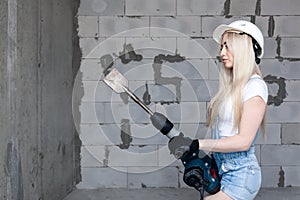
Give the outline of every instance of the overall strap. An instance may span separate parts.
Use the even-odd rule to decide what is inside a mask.
[[[212,130],[212,139],[220,139],[218,127],[218,120],[219,122],[218,118],[218,116],[215,121],[215,124],[213,129]]]

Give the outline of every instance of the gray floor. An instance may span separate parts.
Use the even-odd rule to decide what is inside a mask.
[[[71,194],[67,196],[64,200],[142,200],[188,200],[199,200],[199,194],[196,190],[188,188],[183,188],[179,189],[175,188],[148,188],[144,189],[109,189],[87,190],[74,190]],[[291,187],[287,188],[266,189],[266,188],[261,189],[255,200],[300,200],[300,188],[296,187]]]

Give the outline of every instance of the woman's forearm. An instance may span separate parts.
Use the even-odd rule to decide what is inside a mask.
[[[250,142],[251,138],[246,138],[242,136],[238,135],[234,135],[236,136],[232,136],[220,139],[200,139],[199,142],[199,148],[202,150],[216,152],[230,152],[247,151],[250,147],[252,142],[251,141]]]

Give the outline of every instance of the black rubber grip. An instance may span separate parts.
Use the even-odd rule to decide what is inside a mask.
[[[165,135],[169,133],[173,127],[174,126],[173,123],[168,120],[163,114],[156,112],[150,117],[152,123],[154,126],[156,128],[162,133]]]

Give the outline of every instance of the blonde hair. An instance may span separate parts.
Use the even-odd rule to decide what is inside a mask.
[[[234,129],[238,128],[240,122],[243,109],[243,99],[242,101],[243,90],[247,82],[251,76],[255,74],[262,75],[260,70],[258,66],[255,61],[255,55],[253,49],[252,38],[246,34],[241,34],[234,32],[227,31],[222,35],[227,34],[228,38],[226,42],[229,46],[229,51],[233,52],[233,68],[229,69],[222,65],[220,72],[219,85],[219,89],[216,95],[212,98],[210,103],[208,107],[208,111],[207,124],[210,128],[214,128],[214,124],[217,116],[219,112],[220,106],[227,100],[231,99],[234,112]]]

